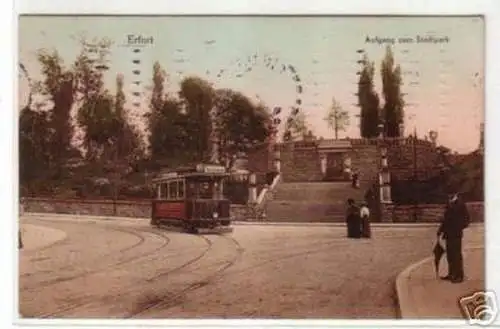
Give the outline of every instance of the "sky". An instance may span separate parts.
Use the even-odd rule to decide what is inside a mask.
[[[356,62],[363,56],[358,52],[361,48],[376,65],[375,86],[381,92],[380,64],[388,44],[392,47],[396,63],[401,65],[403,73],[403,91],[408,105],[405,109],[405,134],[413,133],[414,129],[421,138],[431,130],[438,131],[438,143],[461,153],[475,150],[479,144],[480,125],[484,119],[484,21],[478,17],[330,17],[270,16],[173,17],[163,16],[21,16],[19,23],[19,60],[26,68],[32,80],[43,79],[36,57],[38,49],[56,49],[69,68],[81,49],[77,37],[83,35],[89,38],[109,38],[113,43],[105,79],[106,87],[113,93],[117,74],[124,74],[128,108],[135,120],[146,111],[151,83],[153,62],[158,61],[168,73],[167,91],[174,95],[178,90],[178,83],[183,77],[195,75],[208,80],[217,88],[229,88],[240,91],[254,100],[263,102],[271,108],[278,106],[283,107],[282,122],[299,99],[308,124],[314,133],[325,138],[334,138],[334,133],[324,120],[333,98],[350,114],[350,124],[339,137],[359,138],[359,109],[356,105],[357,75],[361,65]],[[29,86],[26,77],[19,75],[19,106],[26,103]],[[139,53],[132,52],[136,47],[127,43],[130,36],[141,37],[150,43],[143,44]],[[140,60],[140,64],[134,64],[132,60]],[[141,92],[139,98],[132,92]],[[133,106],[140,101],[141,107]],[[289,69],[290,64],[296,73]]]

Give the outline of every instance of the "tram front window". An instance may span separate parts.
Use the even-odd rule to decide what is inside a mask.
[[[222,181],[216,181],[214,184],[214,199],[223,199],[223,185]]]
[[[212,181],[192,181],[187,184],[187,198],[204,199],[223,199],[222,192],[222,181],[216,181],[210,180]]]
[[[211,199],[212,197],[212,184],[208,182],[204,182],[200,184],[199,188],[200,194],[200,198],[205,199]]]

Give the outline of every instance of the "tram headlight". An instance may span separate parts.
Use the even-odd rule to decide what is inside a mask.
[[[218,218],[218,214],[219,213],[215,212],[213,214],[213,219],[217,219]]]

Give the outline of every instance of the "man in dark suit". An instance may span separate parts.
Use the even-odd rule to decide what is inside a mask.
[[[440,279],[449,280],[454,283],[461,283],[464,279],[464,273],[462,251],[462,246],[463,230],[469,225],[470,219],[468,211],[465,202],[459,197],[458,193],[454,193],[449,197],[449,201],[446,207],[443,220],[437,232],[438,237],[443,237],[446,241],[446,253],[448,264],[448,275]]]

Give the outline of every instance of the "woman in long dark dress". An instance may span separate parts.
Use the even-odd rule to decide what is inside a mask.
[[[347,204],[346,225],[347,223],[347,234],[348,238],[361,238],[361,223],[360,212],[353,199],[348,199]]]

